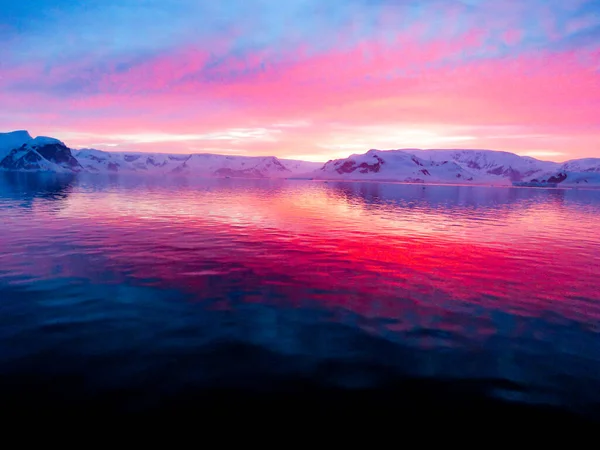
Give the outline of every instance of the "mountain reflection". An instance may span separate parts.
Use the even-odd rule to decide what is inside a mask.
[[[8,202],[7,206],[17,206],[32,209],[36,200],[54,203],[51,209],[57,211],[67,199],[76,180],[76,176],[72,174],[42,173],[36,173],[0,171],[0,201]]]
[[[410,207],[420,203],[434,208],[471,207],[478,209],[494,208],[504,205],[517,207],[521,204],[534,203],[542,200],[563,201],[569,197],[569,191],[561,189],[533,189],[504,187],[466,186],[432,185],[389,183],[347,182],[327,182],[325,186],[348,200],[355,199],[363,200],[366,204],[403,206]],[[587,191],[588,196],[598,198],[598,193]]]
[[[27,264],[41,276],[48,276],[59,261],[64,276],[159,286],[195,293],[202,299],[208,291],[213,298],[230,299],[232,294],[244,292],[245,299],[285,298],[293,303],[321,299],[332,308],[341,308],[365,315],[400,319],[418,304],[433,308],[482,306],[534,316],[546,309],[586,321],[600,318],[597,304],[585,304],[587,318],[582,318],[572,306],[582,299],[600,299],[591,264],[600,257],[595,224],[600,212],[600,198],[583,207],[563,193],[547,190],[404,185],[365,183],[287,183],[281,180],[246,180],[214,179],[182,185],[168,181],[126,178],[108,183],[99,179],[79,180],[76,190],[66,200],[71,184],[29,184],[30,197],[62,199],[60,235],[53,227],[43,226],[43,215],[55,209],[39,207],[37,213],[40,229],[30,225],[8,229],[3,237],[7,249],[15,247],[14,254],[8,254],[6,264]],[[47,262],[43,253],[27,256],[16,250],[16,246],[43,237],[55,254]],[[55,252],[61,244],[70,251]],[[38,262],[18,261],[29,256]]]

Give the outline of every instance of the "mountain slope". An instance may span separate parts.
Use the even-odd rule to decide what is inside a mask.
[[[4,133],[0,133],[0,162],[9,154],[11,150],[21,147],[22,145],[32,140],[31,135],[27,131],[22,130]]]
[[[31,139],[17,148],[12,149],[0,162],[0,169],[9,170],[44,171],[67,172],[77,172],[82,170],[82,167],[66,145],[57,139],[46,137],[36,137],[35,139]]]
[[[509,152],[486,150],[418,150],[415,154],[427,159],[438,161],[454,161],[475,174],[476,179],[496,181],[495,177],[500,177],[508,180],[512,182],[526,180],[534,176],[546,172],[559,169],[559,163],[542,161],[532,158],[519,156]]]
[[[572,160],[562,164],[560,168],[561,171],[571,172],[586,173],[600,173],[600,158],[585,158],[583,159]]]
[[[353,155],[348,158],[329,161],[318,171],[314,173],[317,178],[394,180],[412,182],[450,182],[473,181],[473,173],[453,161],[442,161],[426,160],[406,151],[400,150],[394,150],[382,151],[373,149],[362,155]]]
[[[139,173],[191,175],[206,177],[244,177],[255,178],[284,177],[313,170],[323,164],[300,161],[279,159],[275,157],[260,157],[202,154],[182,155],[108,152],[92,149],[82,149],[72,152],[86,171],[97,173]]]
[[[202,176],[219,176],[242,177],[258,178],[267,177],[278,177],[290,175],[291,171],[284,166],[276,157],[261,157],[229,156],[210,154],[193,154],[178,167],[174,171],[180,174],[192,174]]]
[[[173,170],[189,158],[189,155],[174,155],[131,153],[109,152],[93,149],[73,150],[74,155],[86,171],[94,173],[109,173],[132,172],[155,173],[165,173]]]
[[[600,185],[600,158],[585,158],[565,162],[557,169],[540,174],[534,181],[546,181],[559,183],[564,186],[573,185]]]
[[[368,179],[391,180],[407,182],[460,183],[509,185],[517,181],[532,181],[556,183],[563,185],[590,184],[600,184],[600,158],[591,158],[569,161],[563,164],[535,159],[501,151],[482,150],[430,149],[374,150],[361,155],[352,155],[347,158],[330,161],[313,173],[315,178],[324,179],[338,179],[357,180]]]

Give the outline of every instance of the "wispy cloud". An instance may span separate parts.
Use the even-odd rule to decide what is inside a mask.
[[[600,99],[600,4],[595,0],[535,0],[524,2],[484,1],[296,0],[225,0],[220,2],[196,0],[90,0],[86,3],[63,0],[35,0],[20,2],[0,0],[0,117],[5,128],[30,128],[34,134],[55,134],[73,145],[97,142],[106,147],[184,151],[195,147],[250,154],[307,155],[322,160],[343,149],[353,152],[372,147],[406,147],[463,146],[473,148],[499,148],[521,152],[546,151],[561,157],[600,155],[600,125],[597,119]]]

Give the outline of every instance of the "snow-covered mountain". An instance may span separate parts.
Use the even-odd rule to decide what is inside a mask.
[[[85,171],[95,173],[112,173],[133,172],[156,173],[165,173],[174,170],[189,158],[189,155],[144,154],[136,153],[109,152],[93,149],[82,149],[80,150],[72,150],[74,155],[83,167]]]
[[[80,172],[82,168],[77,159],[73,157],[70,149],[63,143],[57,139],[46,137],[37,137],[34,139],[30,139],[18,147],[11,149],[0,162],[0,168],[8,170],[49,171],[60,172]]]
[[[306,174],[315,170],[319,169],[323,166],[323,162],[317,162],[297,160],[283,159],[279,159],[285,166],[287,168],[295,174]]]
[[[373,149],[362,155],[352,155],[348,158],[329,161],[321,169],[314,172],[314,177],[320,179],[373,180],[391,180],[407,182],[438,183],[459,183],[509,185],[518,181],[531,181],[557,183],[564,185],[589,184],[600,184],[600,158],[590,158],[559,163],[539,160],[507,152],[487,150],[420,149],[381,150]]]
[[[15,131],[6,133],[0,133],[0,161],[2,161],[8,154],[12,150],[20,147],[24,144],[32,140],[32,138],[28,132],[24,130]]]
[[[27,131],[16,131],[8,133],[0,133],[0,170],[111,173],[157,174],[163,176],[274,178],[298,178],[395,181],[422,183],[454,183],[508,185],[519,181],[544,183],[548,182],[562,185],[600,185],[600,158],[588,158],[559,163],[539,160],[507,152],[487,150],[431,149],[370,150],[366,153],[321,163],[265,157],[236,156],[211,154],[194,154],[188,155],[155,153],[110,152],[93,149],[70,150],[62,141],[47,137],[32,138]]]
[[[175,170],[176,173],[191,175],[206,176],[221,176],[258,178],[267,177],[283,177],[291,175],[292,171],[285,167],[285,166],[277,157],[259,157],[229,156],[210,154],[196,154],[190,156],[179,166]]]
[[[178,154],[157,154],[108,152],[92,149],[73,150],[74,155],[86,171],[96,173],[141,173],[191,175],[202,177],[239,177],[256,178],[287,177],[292,175],[311,171],[318,168],[323,164],[300,161],[280,159],[275,157],[258,157],[205,154],[182,155]]]
[[[32,138],[28,131],[16,131],[7,133],[0,133],[0,170],[107,173],[134,173],[210,177],[240,177],[259,178],[286,177],[317,170],[323,163],[281,159],[274,157],[257,157],[208,154],[194,154],[190,155],[123,152],[109,152],[93,149],[70,150],[63,142],[53,138],[43,137]]]
[[[543,161],[528,157],[519,156],[515,154],[502,151],[480,150],[419,150],[414,153],[426,159],[437,161],[454,161],[473,173],[477,179],[496,181],[495,177],[506,179],[511,182],[518,181],[523,181],[537,175],[559,169],[560,163]]]
[[[352,155],[348,158],[329,161],[315,174],[317,178],[352,179],[398,180],[412,182],[456,182],[464,180],[473,181],[473,174],[457,163],[450,160],[442,161],[425,159],[403,150],[397,150],[381,151],[373,149],[362,155]]]
[[[569,172],[588,173],[600,173],[600,158],[586,158],[582,159],[574,160],[562,164],[560,170]]]

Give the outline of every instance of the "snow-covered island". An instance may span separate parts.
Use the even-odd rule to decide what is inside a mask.
[[[74,173],[119,174],[153,174],[163,176],[202,177],[285,178],[323,180],[374,181],[387,181],[419,183],[474,184],[554,187],[559,186],[600,186],[600,158],[588,158],[568,161],[563,163],[544,161],[507,152],[488,150],[430,149],[370,150],[364,153],[322,163],[283,159],[272,156],[259,157],[222,155],[201,153],[188,155],[178,154],[124,152],[110,152],[94,149],[72,149],[60,140],[49,137],[33,137],[26,131],[0,132],[0,170],[11,171],[44,171]]]

